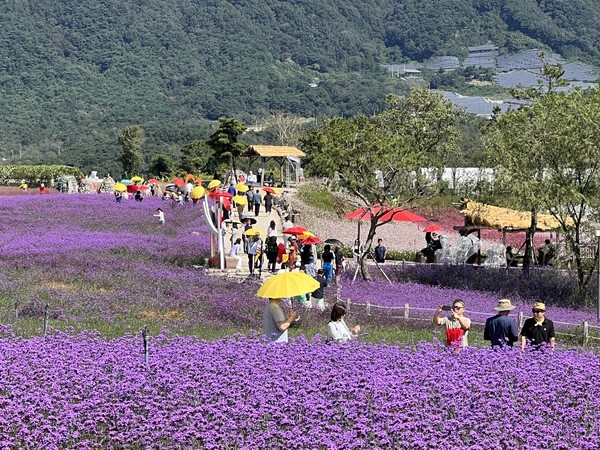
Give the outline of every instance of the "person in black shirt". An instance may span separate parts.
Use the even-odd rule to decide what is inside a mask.
[[[323,267],[325,277],[328,283],[332,281],[333,275],[333,263],[335,256],[331,249],[330,245],[326,244],[324,247],[324,250],[321,256],[322,262],[322,269]]]
[[[375,261],[378,263],[383,263],[385,262],[386,252],[386,248],[382,243],[382,239],[378,239],[377,244],[377,245],[374,250],[375,256]]]
[[[546,308],[544,303],[540,302],[535,302],[532,309],[533,317],[526,320],[521,331],[521,348],[524,350],[528,342],[536,348],[540,348],[545,343],[554,349],[555,345],[555,334],[553,322],[545,317]]]

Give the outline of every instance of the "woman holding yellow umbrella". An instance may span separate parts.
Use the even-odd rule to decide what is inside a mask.
[[[235,202],[237,209],[238,214],[240,221],[241,221],[244,215],[244,211],[245,207],[248,203],[247,196],[237,195],[233,197],[232,196],[232,200]]]
[[[201,186],[197,186],[192,189],[190,195],[193,204],[197,204],[199,200],[200,199],[201,199],[205,192],[204,188]]]

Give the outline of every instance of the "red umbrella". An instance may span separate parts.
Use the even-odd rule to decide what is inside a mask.
[[[323,241],[321,238],[314,236],[310,236],[300,241],[304,245],[320,244],[324,242]]]
[[[138,187],[136,185],[132,184],[127,186],[127,192],[130,193],[135,193],[138,189]]]
[[[351,212],[344,215],[343,217],[348,219],[359,220],[370,220],[371,214],[370,216],[370,211],[372,211],[372,214],[377,214],[381,208],[379,204],[374,204],[371,210],[367,207],[363,207]]]
[[[158,184],[159,182],[160,181],[155,178],[152,178],[146,181],[149,183],[154,184]]]
[[[378,222],[396,221],[399,222],[411,222],[426,221],[426,219],[400,207],[388,208],[383,207],[384,213],[379,219]],[[371,220],[371,214],[376,215],[380,213],[382,209],[380,205],[376,204],[370,209],[366,207],[360,208],[345,215],[344,218],[359,220]]]
[[[288,234],[298,235],[299,234],[303,234],[309,230],[301,226],[294,226],[283,230],[283,233]]]
[[[274,188],[270,187],[265,187],[261,189],[264,191],[270,193],[273,195],[277,195],[279,194]]]
[[[176,178],[173,180],[173,184],[177,186],[182,186],[186,183],[180,178]]]
[[[230,199],[234,196],[228,192],[219,191],[215,191],[209,195],[209,197],[214,198],[219,198]]]
[[[385,213],[379,220],[379,222],[393,221],[404,222],[414,222],[425,221],[428,220],[411,212],[400,208],[395,208]]]
[[[138,190],[141,191],[145,191],[149,189],[149,186],[145,185],[141,185],[143,186],[138,186]]]
[[[440,225],[434,224],[430,224],[432,225],[429,225],[423,229],[423,232],[435,232],[442,231],[443,229]]]

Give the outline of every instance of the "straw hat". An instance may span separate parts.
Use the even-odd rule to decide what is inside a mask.
[[[532,309],[535,310],[541,310],[545,311],[546,309],[546,307],[544,303],[540,302],[535,302],[533,305]]]
[[[497,311],[508,311],[512,310],[516,308],[516,306],[512,305],[510,300],[508,299],[500,299],[498,302],[498,306],[494,308]]]

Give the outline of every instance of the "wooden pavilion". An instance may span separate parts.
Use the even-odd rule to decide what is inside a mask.
[[[280,168],[280,176],[281,184],[286,186],[298,184],[303,177],[303,171],[301,167],[301,158],[306,156],[305,153],[292,146],[251,145],[239,156],[248,158],[247,172],[249,172],[251,167],[257,160],[261,160],[261,166],[260,177],[257,181],[264,186],[266,163],[270,160],[275,160],[278,164]]]

